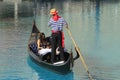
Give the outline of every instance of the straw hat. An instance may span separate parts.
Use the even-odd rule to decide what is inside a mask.
[[[50,13],[51,15],[59,13],[57,12],[59,11],[54,8],[50,10]]]

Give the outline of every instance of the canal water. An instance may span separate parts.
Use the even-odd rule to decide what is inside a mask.
[[[37,25],[40,30],[41,31],[46,33],[46,36],[50,35],[51,32],[49,27],[47,27],[47,23],[50,17],[51,17],[49,14],[49,10],[54,7],[58,9],[59,11],[60,16],[64,17],[65,19],[68,23],[75,41],[79,47],[81,52],[88,67],[88,69],[94,80],[119,80],[120,78],[120,50],[119,52],[120,44],[120,36],[119,38],[120,30],[120,1],[118,0],[63,0],[51,0],[53,1],[47,0],[34,0],[36,1],[29,0],[31,1],[23,0],[15,0],[19,2],[11,2],[11,0],[4,0],[0,1],[0,80],[89,80],[88,76],[80,59],[76,60],[74,64],[74,67],[72,72],[66,75],[62,75],[54,73],[45,69],[45,68],[39,66],[32,62],[28,55],[27,46],[27,45],[32,27],[32,23],[33,19],[35,19]],[[65,39],[65,44],[66,48],[71,49],[72,49],[74,54],[73,53],[74,57],[76,54],[74,50],[74,46],[65,28],[64,27]]]

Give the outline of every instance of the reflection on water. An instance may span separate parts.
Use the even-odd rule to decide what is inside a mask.
[[[31,2],[28,3],[27,1],[20,2],[22,1],[18,0],[18,2],[16,1],[17,2],[10,0],[7,1],[9,2],[5,2],[8,0],[1,2],[0,0],[0,18],[11,18],[15,17],[16,19],[17,15],[20,17],[25,17],[32,16],[33,15],[32,10],[33,12],[32,6],[33,8],[33,3]]]
[[[80,48],[82,53],[89,68],[89,70],[95,80],[119,80],[120,78],[120,53],[119,49],[120,45],[120,37],[117,35],[120,34],[120,26],[119,28],[120,22],[120,14],[119,16],[120,10],[120,1],[118,0],[63,0],[65,1],[57,0],[29,0],[31,1],[22,0],[22,2],[16,3],[0,1],[0,54],[1,52],[0,57],[1,58],[0,63],[0,79],[9,80],[7,79],[14,80],[16,79],[21,80],[42,80],[40,79],[47,80],[56,80],[56,78],[64,80],[68,79],[69,80],[88,80],[88,77],[86,72],[80,60],[75,61],[73,72],[67,75],[60,75],[50,72],[43,68],[38,66],[31,61],[28,57],[27,50],[27,41],[28,41],[32,26],[32,22],[35,17],[36,21],[39,30],[45,32],[47,36],[51,34],[50,28],[47,27],[47,23],[50,17],[49,12],[50,9],[54,7],[58,9],[59,10],[59,14],[65,18],[68,23],[73,35],[75,40]],[[65,29],[64,28],[65,36],[65,40],[66,44],[65,44],[68,49],[73,49],[74,55],[76,54],[74,51],[74,46],[71,41],[69,36]]]
[[[44,68],[37,65],[29,58],[27,58],[27,61],[32,70],[32,73],[30,73],[34,76],[36,74],[39,76],[33,79],[39,80],[74,80],[73,76],[73,72],[66,74],[68,75],[63,75],[57,74],[47,70]],[[36,79],[36,78],[37,78],[38,79]]]

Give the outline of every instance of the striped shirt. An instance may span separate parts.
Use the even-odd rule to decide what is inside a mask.
[[[57,31],[63,31],[63,26],[67,25],[67,22],[63,19],[65,18],[60,17],[62,18],[60,18],[56,21],[55,21],[51,18],[48,23],[48,26],[51,27],[52,30]]]

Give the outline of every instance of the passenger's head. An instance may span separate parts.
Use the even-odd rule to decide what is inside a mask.
[[[41,33],[41,38],[44,39],[45,38],[45,34],[43,33]]]
[[[48,41],[47,43],[47,47],[51,48],[51,45]]]

